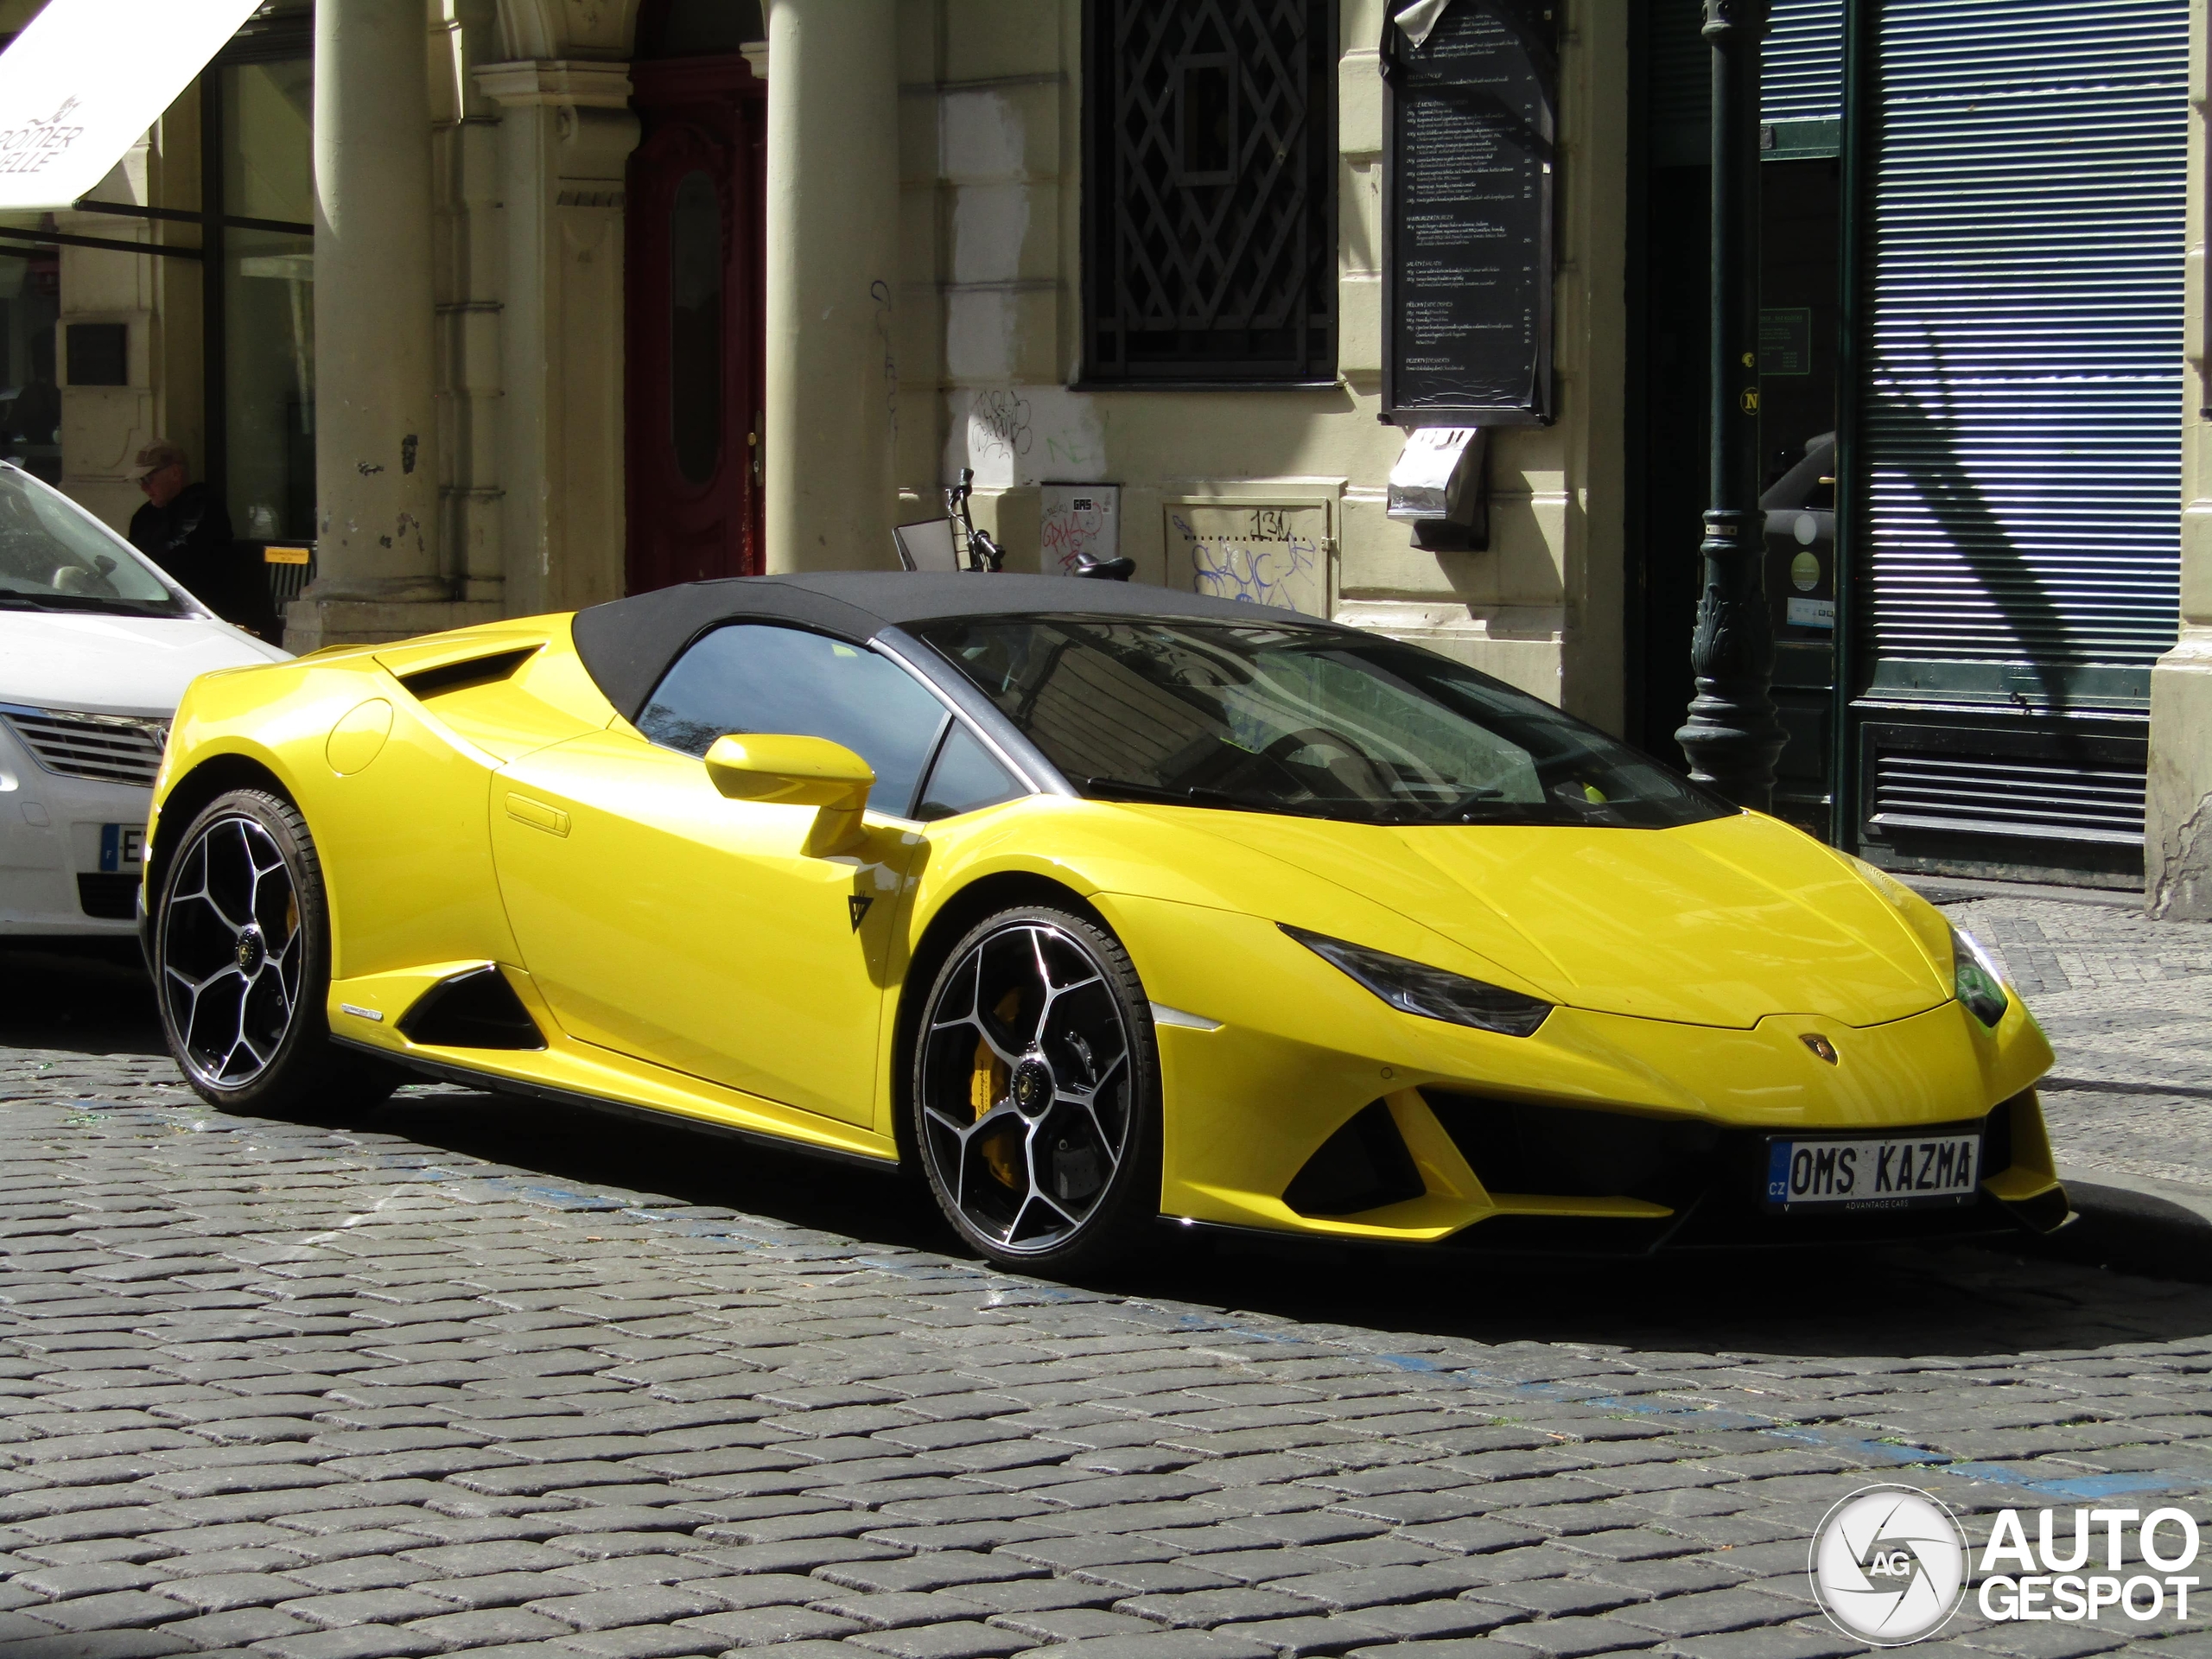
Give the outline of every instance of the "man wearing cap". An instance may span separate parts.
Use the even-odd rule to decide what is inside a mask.
[[[189,482],[185,450],[173,442],[160,440],[138,451],[134,474],[147,499],[135,512],[129,528],[129,541],[211,608],[235,622],[243,586],[228,512],[203,482]]]

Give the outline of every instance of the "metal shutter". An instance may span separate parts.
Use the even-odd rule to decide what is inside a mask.
[[[1774,6],[1762,61],[1762,121],[1768,124],[1804,122],[1837,122],[1841,118],[1842,0],[1782,0]]]
[[[1857,489],[1852,557],[1862,823],[1872,849],[1905,863],[2032,867],[2115,880],[2139,868],[2148,671],[2177,634],[2188,0],[1892,0],[1872,10],[1863,205],[1857,438],[1847,463]]]
[[[1706,165],[1709,158],[1710,49],[1702,36],[1703,0],[1650,0],[1647,48],[1649,117],[1658,165]],[[1764,124],[1839,123],[1841,116],[1842,0],[1774,0],[1762,64],[1762,120]]]
[[[2186,0],[1955,0],[1881,8],[1865,292],[1862,567],[1865,639],[1880,660],[2035,664],[2047,690],[2077,666],[2126,665],[2133,676],[2090,675],[2078,690],[2126,700],[2177,636],[2188,10]],[[1961,688],[1999,689],[1968,670]]]
[[[1700,33],[1704,13],[1701,0],[1651,0],[1648,45],[1649,120],[1653,125],[1693,129],[1702,134],[1707,127],[1710,94],[1711,51]]]

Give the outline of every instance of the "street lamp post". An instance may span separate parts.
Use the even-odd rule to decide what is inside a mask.
[[[1773,626],[1763,582],[1764,514],[1759,505],[1761,461],[1758,377],[1761,41],[1767,29],[1768,0],[1705,0],[1704,36],[1712,47],[1711,172],[1711,304],[1709,505],[1704,517],[1702,594],[1691,649],[1697,692],[1676,738],[1691,760],[1693,777],[1740,805],[1764,811],[1771,805],[1776,760],[1786,740],[1770,695],[1774,658]]]

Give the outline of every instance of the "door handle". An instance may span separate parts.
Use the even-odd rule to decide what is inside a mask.
[[[519,822],[563,837],[569,836],[570,821],[568,813],[518,793],[509,793],[505,799],[507,816]]]

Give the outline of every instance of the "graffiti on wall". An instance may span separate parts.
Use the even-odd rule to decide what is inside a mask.
[[[1180,503],[1165,507],[1170,585],[1186,585],[1192,591],[1320,616],[1329,615],[1327,508],[1320,503],[1240,505]]]
[[[978,485],[987,487],[1036,484],[1046,480],[1094,480],[1104,475],[1107,451],[1102,416],[1088,396],[1052,385],[1011,385],[951,391],[950,422],[944,460],[945,476],[956,478],[962,467],[973,467]]]

